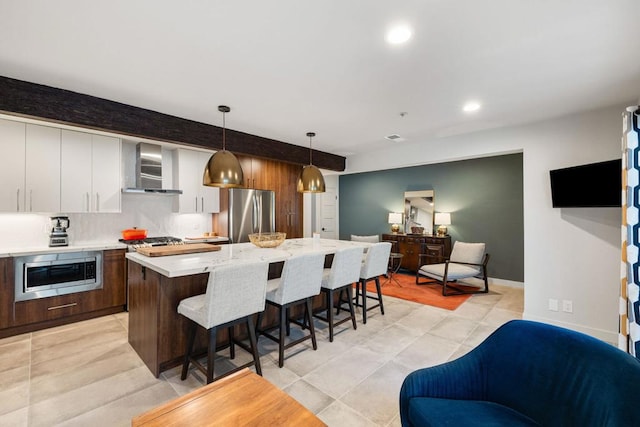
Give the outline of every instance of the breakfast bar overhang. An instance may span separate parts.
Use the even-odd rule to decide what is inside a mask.
[[[259,248],[250,243],[222,245],[220,251],[161,257],[150,257],[134,252],[126,253],[128,276],[129,343],[156,377],[162,372],[178,365],[182,362],[186,345],[185,337],[186,319],[177,313],[177,306],[181,300],[196,295],[205,293],[209,272],[219,266],[254,261],[265,261],[270,263],[269,278],[279,276],[282,264],[288,258],[296,254],[320,252],[330,256],[343,247],[359,246],[365,248],[371,244],[357,242],[322,239],[305,238],[287,240],[277,248]],[[206,348],[206,336],[202,330],[196,339],[198,348]],[[226,334],[220,333],[217,342],[224,342],[227,338]]]

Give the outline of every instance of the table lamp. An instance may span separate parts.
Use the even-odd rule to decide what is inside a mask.
[[[399,224],[402,223],[402,213],[390,212],[388,215],[388,224],[392,224],[391,229],[392,233],[398,233],[400,229],[400,228]]]
[[[434,221],[436,225],[439,225],[437,229],[437,235],[441,237],[447,235],[447,228],[446,226],[451,224],[451,218],[450,213],[440,212],[442,213],[436,213]]]

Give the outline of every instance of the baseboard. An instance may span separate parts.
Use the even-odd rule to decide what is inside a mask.
[[[549,324],[584,333],[591,336],[606,342],[617,347],[618,339],[619,339],[617,331],[610,331],[594,328],[586,327],[582,325],[566,322],[558,321],[554,319],[547,318],[530,315],[525,312],[522,317],[525,320],[531,320]]]
[[[490,290],[492,285],[496,285],[509,287],[521,289],[524,289],[524,283],[520,282],[503,279],[489,277],[488,280]],[[467,284],[475,287],[484,288],[484,282],[482,279],[474,278],[467,278],[459,281],[461,283]]]

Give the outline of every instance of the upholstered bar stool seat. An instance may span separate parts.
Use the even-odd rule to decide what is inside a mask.
[[[325,294],[325,301],[326,317],[316,314],[315,317],[328,323],[329,329],[329,339],[332,343],[334,334],[334,327],[351,320],[354,329],[357,329],[352,291],[352,285],[359,280],[360,273],[363,254],[363,248],[359,247],[340,249],[335,254],[332,263],[331,268],[325,268],[323,274],[321,287],[321,291]],[[337,291],[342,293],[343,291],[347,293],[347,301],[349,304],[349,316],[339,320],[334,320],[333,310],[334,308],[334,293]]]
[[[380,242],[369,247],[363,260],[361,266],[360,277],[356,287],[356,297],[355,295],[356,306],[362,307],[363,323],[367,323],[367,311],[379,307],[382,315],[384,315],[384,308],[379,277],[387,273],[387,269],[392,245],[388,242]],[[377,296],[371,296],[367,294],[367,282],[375,280]],[[367,307],[367,299],[372,299],[379,302],[375,305]],[[360,303],[360,293],[362,298]]]
[[[266,302],[279,310],[279,337],[269,334],[267,329],[260,328],[264,316],[258,315],[258,333],[279,344],[279,368],[284,366],[284,350],[311,338],[313,349],[317,350],[317,345],[314,326],[311,316],[312,312],[312,298],[320,293],[323,269],[325,257],[324,253],[312,253],[293,256],[285,261],[280,278],[269,280],[267,285]],[[289,309],[298,305],[305,305],[304,322],[294,322],[302,326],[308,322],[309,334],[285,344],[285,336],[289,336],[289,325],[291,321],[288,315]]]
[[[264,311],[268,269],[268,262],[253,262],[235,265],[217,267],[209,273],[209,278],[205,294],[190,297],[180,301],[177,311],[188,319],[187,341],[181,379],[186,380],[190,363],[205,374],[208,384],[214,380],[214,365],[216,346],[217,330],[227,328],[229,335],[229,342],[224,348],[229,347],[231,359],[235,358],[235,344],[252,354],[254,360],[216,377],[221,378],[249,366],[254,365],[257,373],[261,375],[261,371],[254,325],[252,315]],[[198,325],[208,330],[207,366],[203,366],[193,355],[193,348]],[[233,326],[242,322],[246,323],[249,336],[249,346],[234,337]]]

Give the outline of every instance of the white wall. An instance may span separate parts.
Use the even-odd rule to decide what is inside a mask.
[[[403,145],[397,144],[393,148],[347,158],[347,173],[394,168],[523,151],[525,274],[525,318],[547,322],[585,332],[610,342],[617,342],[621,208],[555,209],[551,207],[549,170],[564,167],[612,159],[621,157],[621,116],[626,104],[534,124],[480,132]],[[559,312],[548,311],[548,298],[573,301],[573,313],[562,313],[562,303]]]

